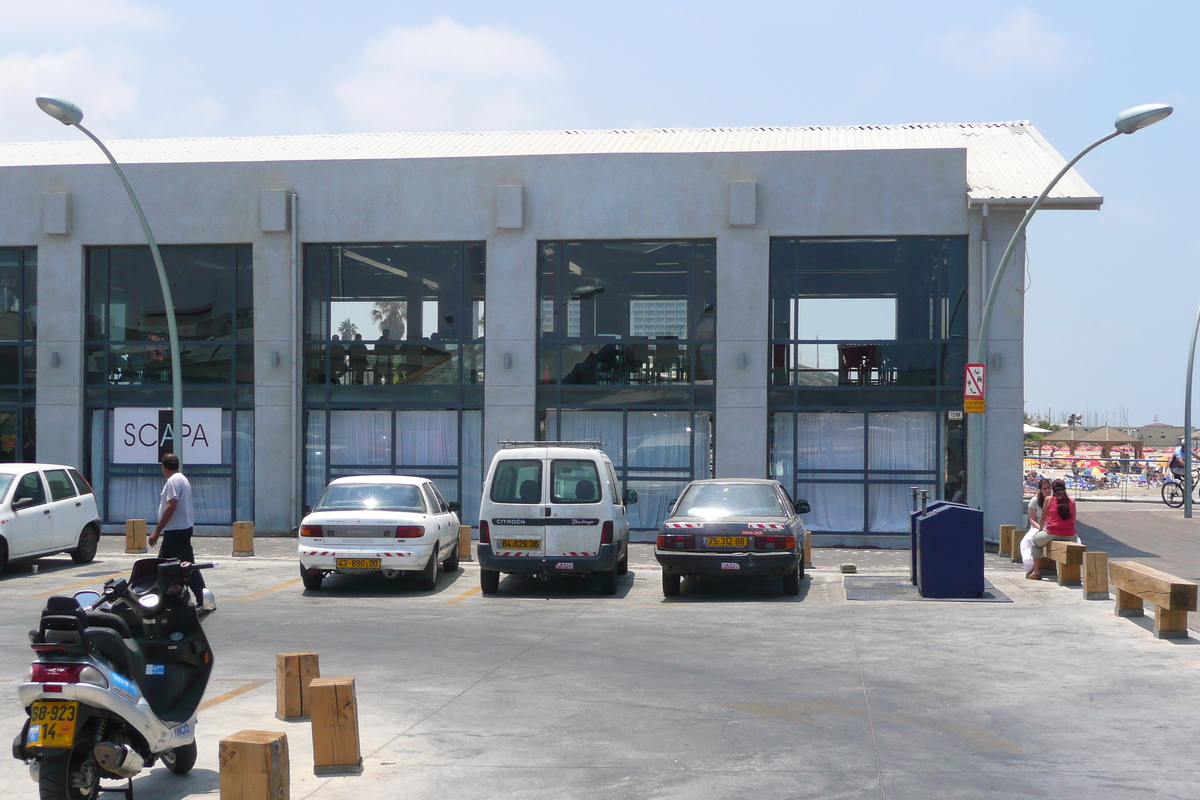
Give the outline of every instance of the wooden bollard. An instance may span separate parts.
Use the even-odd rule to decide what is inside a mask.
[[[472,527],[468,525],[461,525],[459,529],[459,559],[462,561],[473,561],[471,546],[472,540]]]
[[[250,521],[239,521],[233,523],[233,557],[254,557],[254,523]]]
[[[127,519],[125,526],[126,546],[125,553],[130,554],[144,554],[148,552],[147,541],[147,525],[145,519]]]
[[[1083,561],[1083,592],[1086,600],[1108,600],[1110,596],[1109,587],[1108,558],[1106,553],[1089,551],[1084,554]]]
[[[220,800],[290,800],[290,766],[286,733],[279,732],[243,730],[221,740],[219,744],[219,782]]]
[[[1010,549],[1006,552],[1009,552],[1012,562],[1019,563],[1023,561],[1020,548],[1020,544],[1024,537],[1029,532],[1026,530],[1016,530],[1014,527],[1010,540]]]
[[[812,568],[812,544],[811,533],[805,539],[804,550],[803,554],[804,566],[806,568]]]
[[[320,676],[318,653],[301,652],[277,654],[276,673],[277,706],[276,717],[284,721],[300,721],[310,719],[310,704],[309,687],[312,680]]]
[[[362,761],[360,751],[355,681],[354,677],[315,678],[310,684],[309,694],[313,743],[314,775],[359,774],[362,770]]]
[[[999,525],[999,534],[998,553],[1003,554],[1011,553],[1012,549],[1012,541],[1015,531],[1015,525]]]

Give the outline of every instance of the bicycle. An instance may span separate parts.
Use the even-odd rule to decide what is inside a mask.
[[[1164,478],[1161,489],[1161,495],[1164,503],[1171,508],[1178,508],[1184,505],[1185,492],[1183,484],[1177,477]],[[1193,472],[1192,486],[1200,499],[1200,468]]]

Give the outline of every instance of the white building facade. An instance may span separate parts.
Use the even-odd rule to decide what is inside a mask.
[[[603,440],[625,486],[640,492],[634,525],[647,540],[686,481],[700,477],[774,477],[814,506],[806,521],[821,543],[906,543],[911,485],[985,508],[987,530],[1020,520],[1023,387],[1023,246],[1004,280],[991,329],[983,477],[966,487],[963,373],[991,273],[1023,212],[1064,161],[1029,123],[843,128],[368,135],[112,142],[164,251],[183,342],[185,469],[196,487],[199,524],[216,531],[250,518],[261,533],[287,533],[331,477],[369,471],[431,476],[474,523],[483,471],[501,440]],[[147,247],[121,185],[90,141],[0,145],[0,273],[8,307],[0,326],[0,458],[78,464],[96,487],[106,525],[154,515],[160,475],[154,465],[158,410],[171,407],[164,309]],[[1047,207],[1098,209],[1102,199],[1074,172],[1052,194]]]

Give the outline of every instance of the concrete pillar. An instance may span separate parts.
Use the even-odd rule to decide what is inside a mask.
[[[36,446],[37,457],[40,462],[82,465],[86,445],[84,430],[84,354],[82,345],[86,315],[84,284],[83,247],[70,235],[43,234],[38,243],[38,296]],[[98,470],[104,465],[93,465]]]
[[[731,227],[717,235],[717,299],[716,446],[715,477],[767,477],[767,401],[769,314],[769,232],[753,228]]]
[[[499,447],[498,440],[532,440],[536,438],[536,391],[538,318],[536,237],[523,229],[498,229],[487,241],[485,332],[485,369],[484,466],[485,471]]]

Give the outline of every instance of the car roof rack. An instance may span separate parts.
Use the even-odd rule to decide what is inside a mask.
[[[574,447],[598,449],[604,446],[606,442],[598,441],[530,441],[508,440],[498,440],[498,442],[503,448],[526,447]]]

